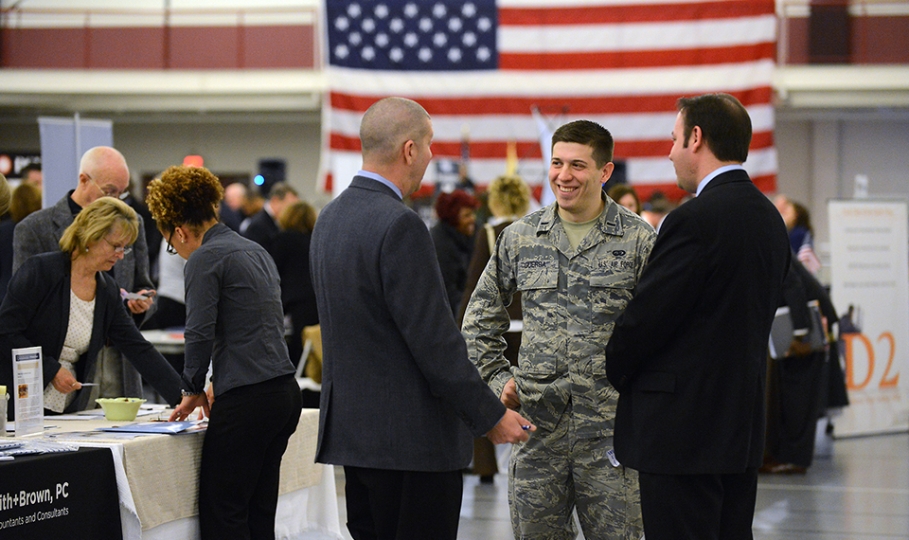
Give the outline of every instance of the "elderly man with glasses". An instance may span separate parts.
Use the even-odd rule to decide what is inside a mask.
[[[13,249],[13,274],[30,257],[37,254],[59,250],[59,241],[66,229],[82,209],[101,197],[120,198],[128,188],[130,175],[126,160],[120,152],[110,147],[100,146],[89,149],[81,158],[77,186],[53,206],[33,213],[21,221],[14,230]],[[150,278],[148,249],[141,215],[139,221],[139,235],[131,251],[123,250],[123,258],[110,271],[121,289],[121,293],[137,293],[139,297],[125,300],[126,305],[138,326],[146,321],[154,311],[154,286]],[[105,378],[101,388],[102,397],[142,396],[141,380],[137,371],[127,362],[123,362],[115,349],[105,347],[99,354],[99,361],[103,356]]]

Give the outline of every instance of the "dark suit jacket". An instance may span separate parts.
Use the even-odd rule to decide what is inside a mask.
[[[32,256],[22,265],[10,281],[8,293],[0,307],[0,357],[8,360],[0,363],[0,383],[12,389],[11,349],[41,346],[43,354],[43,375],[46,387],[61,368],[58,359],[64,343],[69,323],[71,281],[70,254],[58,251]],[[88,382],[94,379],[97,353],[108,340],[128,357],[134,366],[171,405],[180,401],[182,384],[180,377],[137,329],[120,298],[118,286],[110,276],[100,271],[97,275],[97,285],[92,332],[89,348],[75,365],[79,382]],[[88,402],[90,391],[81,391],[66,411],[77,411],[93,407]]]
[[[295,317],[301,317],[299,321],[295,320],[294,325],[300,327],[314,325],[319,323],[316,301],[310,273],[309,255],[311,239],[311,234],[297,231],[282,231],[276,236],[269,252],[275,262],[281,281],[281,297],[285,315],[292,311]]]
[[[264,209],[251,217],[249,224],[243,233],[243,236],[263,246],[266,250],[271,251],[273,241],[280,231],[278,225],[273,217]]]
[[[736,474],[761,465],[764,433],[764,392],[769,334],[790,257],[787,233],[780,214],[741,169],[716,176],[698,196],[667,215],[632,300],[618,321],[606,349],[607,377],[620,392],[616,418],[615,443],[617,457],[624,465],[645,472],[659,474]]]
[[[16,223],[11,219],[0,219],[0,303],[5,295],[12,272],[13,244],[13,234]]]
[[[504,406],[479,377],[477,370],[468,360],[466,346],[458,330],[447,301],[432,242],[424,222],[388,188],[375,180],[357,176],[343,193],[323,209],[314,229],[311,248],[311,265],[321,325],[324,358],[317,462],[383,469],[419,471],[449,471],[463,468],[471,461],[473,435],[480,436],[491,430],[504,414]]]

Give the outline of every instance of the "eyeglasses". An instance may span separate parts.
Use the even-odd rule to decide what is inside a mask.
[[[90,175],[86,174],[89,179],[99,190],[104,196],[116,198],[122,198],[126,193],[125,191],[121,191],[111,186],[105,187],[100,186]]]
[[[178,254],[171,242],[174,232],[172,231],[169,236],[167,240],[166,253],[171,254],[169,255],[174,255]]]
[[[109,244],[113,248],[114,252],[120,254],[124,255],[124,256],[132,252],[132,247],[126,246],[118,246],[111,242],[105,238],[103,238],[105,242]]]

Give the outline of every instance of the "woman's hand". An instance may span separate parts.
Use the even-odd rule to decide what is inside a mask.
[[[64,367],[61,366],[57,373],[52,380],[51,383],[55,389],[64,394],[66,394],[81,389],[81,385],[70,371]]]
[[[181,421],[187,419],[197,407],[202,407],[202,411],[205,417],[210,415],[210,407],[208,399],[205,393],[201,393],[196,395],[184,396],[180,404],[175,409],[168,420],[173,421]]]

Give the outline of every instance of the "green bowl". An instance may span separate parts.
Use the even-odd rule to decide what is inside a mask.
[[[138,398],[118,397],[120,398],[100,398],[95,400],[102,407],[106,419],[112,421],[133,421],[136,417],[141,404],[145,402],[145,399]]]

